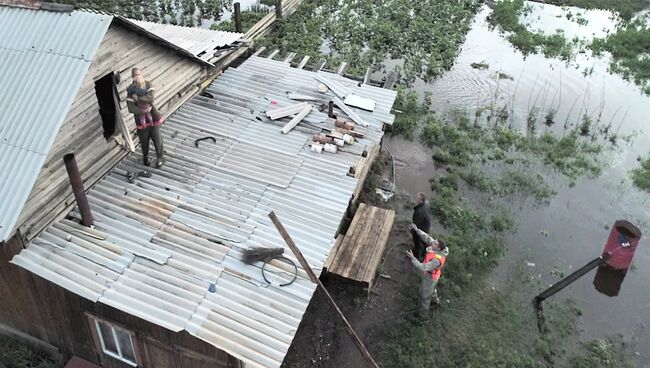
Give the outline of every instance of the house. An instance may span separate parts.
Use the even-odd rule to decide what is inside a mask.
[[[57,96],[68,103],[57,108],[47,104],[47,115],[62,121],[38,133],[38,141],[29,141],[34,134],[28,123],[43,117],[12,113],[24,134],[7,137],[7,120],[0,120],[0,136],[10,142],[13,163],[1,155],[2,181],[15,189],[1,189],[2,224],[17,230],[3,232],[5,244],[0,245],[0,323],[56,347],[67,357],[76,356],[105,367],[280,367],[316,288],[291,253],[285,250],[286,259],[248,265],[241,261],[243,250],[256,246],[284,246],[284,242],[267,215],[275,211],[317,275],[321,272],[352,198],[358,193],[383,136],[383,126],[394,121],[390,112],[396,96],[394,91],[373,87],[331,73],[304,70],[279,61],[253,56],[236,68],[228,69],[199,95],[189,96],[206,76],[206,61],[182,48],[167,45],[158,37],[148,37],[142,27],[123,26],[127,20],[100,14],[81,12],[61,13],[0,7],[0,25],[20,14],[20,25],[35,19],[21,33],[48,21],[48,43],[24,42],[19,46],[7,47],[0,27],[0,52],[47,54],[87,66],[77,66],[75,78],[40,72],[28,76],[57,86]],[[167,163],[160,169],[150,168],[151,177],[140,177],[130,183],[125,173],[142,170],[140,152],[129,153],[105,136],[100,111],[82,124],[68,122],[77,103],[74,93],[95,84],[88,70],[101,79],[105,70],[127,73],[138,62],[114,53],[98,58],[109,51],[101,46],[112,29],[141,40],[128,49],[131,54],[146,46],[159,56],[150,62],[167,63],[167,68],[143,67],[147,76],[159,69],[170,70],[184,78],[159,76],[153,80],[171,113],[163,128]],[[335,120],[327,116],[327,102],[336,99],[335,91],[350,90],[359,98],[373,101],[373,112],[350,107],[335,113],[365,122],[355,130],[364,136],[332,153],[316,153],[309,148],[313,135],[335,131]],[[81,215],[70,194],[68,179],[61,166],[61,154],[76,153],[95,225],[91,228],[80,225]],[[281,131],[292,116],[271,121],[264,112],[296,104],[295,97],[311,106],[303,120],[285,135]],[[91,46],[49,51],[56,41],[84,33]],[[97,68],[112,58],[126,66]],[[123,114],[126,133],[133,129],[127,113]],[[320,80],[329,80],[333,88],[323,92]],[[123,100],[123,82],[114,85]],[[86,105],[96,101],[89,89]],[[11,208],[17,221],[3,212]],[[73,91],[66,81],[78,81]],[[22,214],[28,210],[38,221]],[[84,134],[74,134],[83,124]],[[20,98],[13,97],[14,104],[23,103]],[[116,44],[114,36],[108,38],[109,44]],[[0,80],[9,79],[0,70]],[[16,91],[20,84],[9,85]]]

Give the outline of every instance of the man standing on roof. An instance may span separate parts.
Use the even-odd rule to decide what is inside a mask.
[[[420,295],[419,306],[419,317],[425,317],[430,308],[432,299],[435,305],[439,305],[439,299],[437,293],[436,287],[447,258],[449,250],[441,240],[434,239],[425,232],[417,228],[416,224],[411,224],[410,229],[416,232],[426,246],[426,252],[424,261],[422,262],[415,258],[411,250],[407,250],[407,255],[421,276],[421,280],[419,290]]]
[[[164,165],[163,150],[163,142],[161,134],[161,126],[164,119],[154,105],[154,95],[155,91],[150,82],[145,80],[141,70],[133,67],[132,72],[133,83],[127,89],[127,100],[128,110],[134,114],[139,139],[143,156],[143,165],[150,166],[149,151],[150,140],[153,141],[156,154],[156,160],[155,167],[160,168]]]
[[[412,221],[416,225],[417,229],[421,230],[427,233],[430,231],[431,223],[431,217],[426,196],[423,192],[417,194]],[[416,258],[421,261],[424,257],[426,247],[415,230],[411,230],[414,245],[413,248],[413,253]]]

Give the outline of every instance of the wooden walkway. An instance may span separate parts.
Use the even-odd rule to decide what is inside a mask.
[[[387,210],[361,203],[345,236],[339,235],[325,266],[328,272],[353,281],[361,283],[365,287],[371,287],[378,267],[383,257],[386,246],[395,218],[395,211]]]

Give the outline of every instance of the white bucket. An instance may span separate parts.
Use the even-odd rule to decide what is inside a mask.
[[[332,144],[325,144],[324,149],[326,152],[335,153],[337,152],[337,146],[336,146]]]
[[[318,144],[312,144],[311,147],[311,151],[314,152],[318,153],[322,153],[323,147],[322,145]]]

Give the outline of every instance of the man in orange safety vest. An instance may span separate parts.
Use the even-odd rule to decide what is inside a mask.
[[[424,261],[420,262],[413,254],[411,250],[407,250],[407,255],[416,269],[417,269],[421,277],[419,292],[420,292],[419,311],[420,316],[424,317],[429,310],[432,299],[435,304],[439,304],[439,299],[437,293],[436,287],[447,258],[449,251],[443,242],[435,239],[425,232],[417,228],[416,224],[411,224],[409,229],[417,233],[420,237],[423,243],[426,244],[426,252]]]

